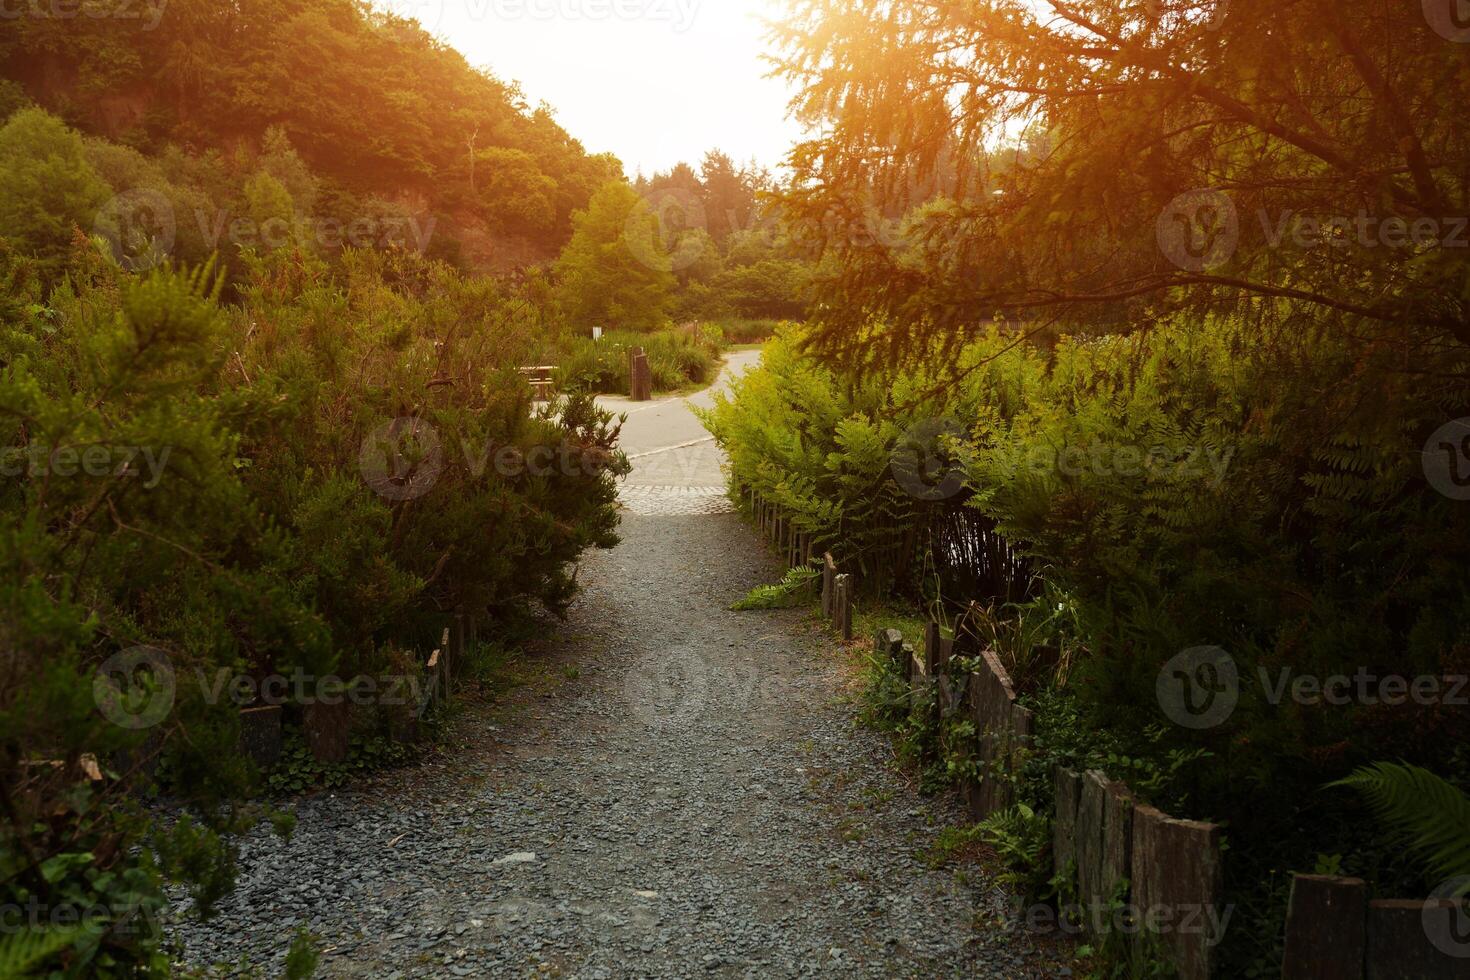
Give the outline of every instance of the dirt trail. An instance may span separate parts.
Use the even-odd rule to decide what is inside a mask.
[[[729,509],[708,466],[709,443],[687,445],[688,407],[672,401],[630,415],[627,441],[640,469],[628,483],[622,545],[588,557],[580,574],[586,590],[542,652],[560,683],[524,691],[508,709],[462,719],[463,750],[368,790],[299,801],[297,831],[289,846],[262,834],[245,842],[241,886],[214,923],[182,929],[194,964],[251,958],[279,963],[294,930],[304,925],[323,940],[323,976],[731,976],[1012,977],[1044,975],[1028,938],[998,926],[1004,896],[969,867],[962,883],[953,867],[930,869],[918,857],[944,824],[964,820],[951,801],[921,799],[894,770],[885,740],[855,726],[841,670],[805,611],[731,613],[730,601],[779,572],[752,532]]]

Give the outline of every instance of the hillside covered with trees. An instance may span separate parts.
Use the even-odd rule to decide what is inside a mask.
[[[615,158],[591,155],[556,123],[549,108],[529,106],[521,93],[427,34],[416,22],[396,18],[358,0],[170,0],[164,16],[148,17],[149,8],[119,0],[101,0],[130,15],[7,19],[0,35],[0,63],[7,85],[0,89],[0,113],[32,100],[84,134],[107,140],[113,192],[151,192],[175,205],[182,260],[206,256],[233,220],[258,216],[261,196],[281,197],[276,189],[242,197],[239,176],[262,166],[284,185],[296,210],[318,221],[345,224],[365,216],[395,223],[417,222],[429,253],[471,268],[508,269],[555,255],[570,234],[572,216],[606,180],[622,177]],[[283,174],[269,160],[286,143],[295,148],[305,168]]]

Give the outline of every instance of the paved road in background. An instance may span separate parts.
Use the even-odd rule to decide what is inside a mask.
[[[598,403],[611,411],[628,415],[620,441],[634,467],[620,494],[624,508],[636,514],[654,515],[726,513],[731,507],[724,491],[723,455],[693,412],[693,407],[709,408],[717,392],[727,391],[732,380],[759,364],[760,351],[733,351],[713,386],[691,396],[663,398],[650,402],[634,402],[626,398],[600,397]]]
[[[737,351],[729,354],[724,368],[714,385],[692,396],[663,398],[650,402],[634,402],[626,398],[600,397],[598,403],[611,411],[628,414],[620,443],[635,465],[627,483],[636,486],[701,487],[723,487],[722,458],[712,439],[691,410],[691,406],[707,408],[713,404],[715,393],[728,390],[730,381],[756,366],[760,359],[760,351]]]

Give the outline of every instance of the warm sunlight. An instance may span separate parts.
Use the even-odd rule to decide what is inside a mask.
[[[623,162],[629,177],[666,170],[681,161],[698,161],[708,149],[721,148],[741,163],[754,159],[767,168],[778,166],[801,130],[783,119],[791,92],[783,83],[767,78],[763,18],[780,14],[783,0],[380,0],[380,7],[420,18],[428,29],[464,54],[475,66],[485,66],[504,79],[520,82],[529,101],[553,105],[559,122],[594,152],[614,152]]]
[[[0,977],[711,980],[1470,980],[1470,0],[0,0]]]

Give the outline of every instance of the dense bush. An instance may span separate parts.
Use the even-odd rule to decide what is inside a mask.
[[[776,320],[729,317],[716,318],[713,322],[720,330],[726,343],[730,345],[744,345],[764,342],[774,337],[782,322]]]
[[[704,421],[729,456],[731,483],[780,505],[799,529],[814,536],[819,547],[834,549],[843,559],[861,561],[865,553],[887,544],[895,528],[915,519],[915,507],[889,476],[889,450],[902,432],[905,416],[894,410],[883,382],[843,384],[830,370],[801,356],[793,327],[766,347],[761,366],[734,381],[729,394],[719,393]]]
[[[811,270],[808,264],[791,259],[770,258],[748,265],[714,263],[719,270],[703,279],[688,281],[675,298],[674,315],[681,320],[705,318],[719,320],[731,318],[759,319],[800,318],[806,313]]]
[[[595,193],[587,209],[574,214],[574,233],[556,263],[558,302],[568,322],[579,334],[597,327],[615,330],[649,331],[666,326],[676,281],[660,230],[659,217],[647,202],[623,181],[609,181]]]
[[[47,295],[35,264],[7,253],[0,274],[7,287],[0,311],[0,414],[6,478],[0,484],[0,782],[5,808],[1,902],[45,909],[99,903],[107,912],[67,939],[66,964],[85,974],[125,973],[126,964],[157,957],[160,878],[190,882],[202,909],[229,888],[232,872],[226,836],[257,815],[236,803],[260,783],[236,750],[237,704],[193,680],[220,671],[257,680],[269,675],[359,678],[412,675],[454,610],[493,612],[530,602],[561,611],[575,590],[570,566],[585,548],[615,543],[614,476],[625,471],[612,420],[579,396],[537,413],[517,369],[537,342],[526,306],[499,286],[404,253],[348,251],[336,271],[295,249],[252,260],[238,306],[217,303],[218,279],[208,267],[187,274],[165,267],[134,278],[111,264],[105,250],[79,241],[66,284]],[[93,673],[117,654],[145,644],[168,665],[126,663],[125,710],[169,685],[173,699],[153,726],[130,728],[94,692]],[[154,821],[128,794],[156,756],[169,792],[194,805],[195,817]],[[381,706],[361,724],[385,732],[410,706]],[[88,759],[101,763],[103,781],[85,779]]]
[[[923,454],[929,454],[931,464],[945,461],[949,447],[942,421],[951,410],[946,400],[933,394],[936,378],[926,372],[859,378],[842,375],[801,353],[805,327],[789,322],[778,327],[776,338],[765,346],[761,366],[734,381],[729,395],[721,393],[703,419],[729,456],[732,483],[781,506],[797,529],[812,535],[819,550],[831,550],[842,562],[859,570],[861,580],[871,584],[890,552],[911,532],[926,525],[936,500],[925,484],[934,477],[924,467]],[[893,467],[896,449],[918,452],[916,468]]]
[[[574,215],[574,234],[555,265],[558,304],[570,326],[581,332],[597,326],[615,330],[654,330],[673,323],[801,318],[805,312],[812,271],[810,265],[790,257],[765,236],[754,232],[728,236],[726,254],[703,227],[681,228],[675,220],[685,203],[694,191],[646,191],[643,197],[625,183],[614,181],[597,191],[587,209]]]
[[[7,176],[0,188],[0,236],[28,241],[34,254],[50,268],[58,267],[67,250],[76,225],[91,227],[95,215],[110,196],[110,189],[86,160],[82,140],[51,115],[31,107],[15,113],[0,128],[0,168]]]
[[[655,391],[672,391],[711,382],[719,365],[722,341],[718,328],[705,328],[673,329],[649,333],[610,331],[597,340],[578,337],[568,341],[558,366],[561,383],[566,388],[603,393],[628,395],[631,384],[630,351],[642,347],[648,357]]]
[[[1069,671],[1055,671],[1035,694],[1046,758],[1110,769],[1149,797],[1190,816],[1220,820],[1232,837],[1230,884],[1235,900],[1279,914],[1285,873],[1316,870],[1320,855],[1373,880],[1386,895],[1423,894],[1431,886],[1347,794],[1323,792],[1323,784],[1377,758],[1406,759],[1470,786],[1470,712],[1452,703],[1304,704],[1275,692],[1282,676],[1462,677],[1470,671],[1470,587],[1458,570],[1470,562],[1470,513],[1426,481],[1424,448],[1434,430],[1470,410],[1463,365],[1447,358],[1434,387],[1405,369],[1397,351],[1362,352],[1324,328],[1222,318],[1192,324],[1171,320],[1133,335],[1063,339],[1048,350],[994,333],[971,344],[944,376],[919,371],[853,379],[801,355],[798,335],[788,333],[711,413],[710,425],[730,455],[734,481],[780,503],[796,524],[846,552],[860,569],[907,527],[923,528],[930,491],[968,502],[1042,571],[1048,595],[1032,604],[999,608],[993,595],[945,595],[955,607],[975,599],[1019,631],[1039,615],[1047,624],[1019,645],[1064,645]],[[1157,697],[1161,667],[1185,649],[1208,646],[1226,650],[1239,670],[1239,705],[1218,726],[1196,731],[1173,723]],[[917,434],[931,466],[914,471],[903,463]],[[1242,971],[1258,953],[1236,936],[1232,955]],[[1040,768],[1032,788],[1046,793]],[[1269,914],[1253,927],[1275,928]]]

